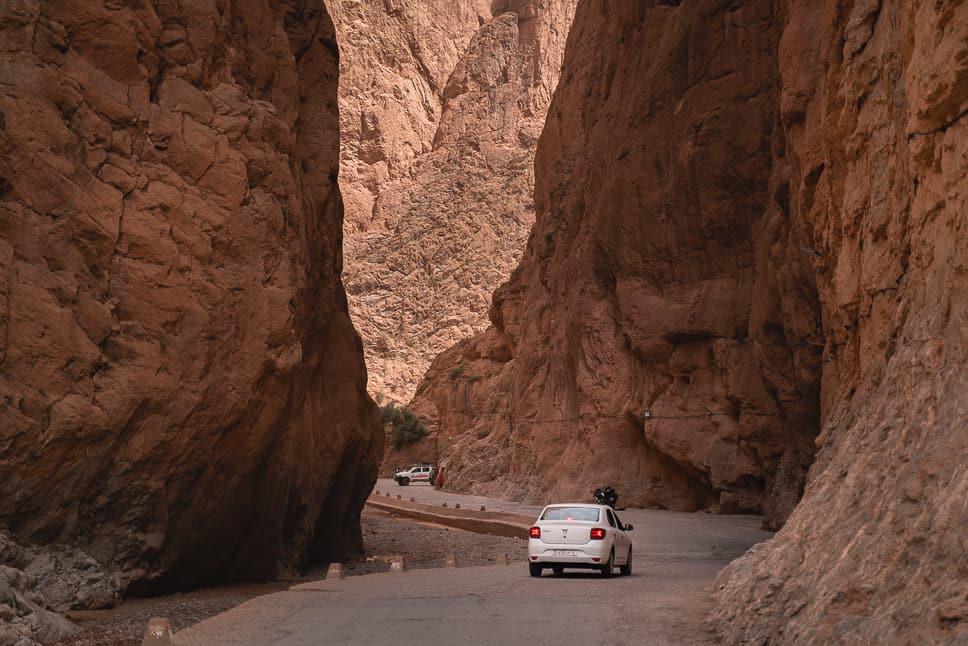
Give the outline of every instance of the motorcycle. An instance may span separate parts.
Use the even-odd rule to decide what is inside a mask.
[[[613,509],[616,509],[618,497],[617,493],[612,486],[606,486],[604,487],[600,487],[593,490],[593,497],[597,504],[607,505]]]

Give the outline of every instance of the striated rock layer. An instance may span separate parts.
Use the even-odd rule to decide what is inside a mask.
[[[825,339],[818,457],[802,502],[777,537],[731,565],[722,576],[716,618],[728,643],[968,643],[968,398],[968,220],[968,4],[954,0],[924,3],[889,0],[849,3],[816,0],[788,4],[779,54],[782,89],[778,106],[786,145],[782,160],[792,219],[802,224],[805,244],[816,251],[813,265],[821,303]]]
[[[968,6],[960,2],[857,1],[640,3],[588,1],[580,5],[566,51],[564,68],[537,154],[536,222],[520,267],[494,297],[490,330],[441,354],[418,389],[413,408],[435,420],[452,487],[536,499],[586,496],[591,484],[611,482],[628,502],[686,509],[764,510],[770,525],[786,524],[777,536],[730,566],[721,579],[716,621],[726,643],[960,643],[968,638],[968,506],[968,405],[965,401],[968,243],[964,214],[968,208]]]
[[[352,328],[341,283],[341,199],[335,183],[338,164],[337,55],[333,26],[321,2],[306,0],[95,3],[79,0],[6,2],[0,15],[0,430],[0,523],[33,542],[71,542],[120,572],[129,592],[145,593],[235,579],[267,577],[360,545],[358,515],[380,459],[382,440],[377,410],[366,394],[360,340]]]
[[[399,402],[408,401],[434,355],[485,328],[489,294],[510,274],[520,257],[533,217],[534,150],[557,79],[565,40],[577,0],[519,0],[500,2],[485,0],[400,0],[380,3],[342,0],[332,3],[341,49],[341,186],[347,201],[346,264],[344,276],[353,316],[364,339],[372,394]]]

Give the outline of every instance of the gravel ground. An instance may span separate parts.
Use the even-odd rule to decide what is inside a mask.
[[[493,564],[506,553],[511,561],[526,560],[526,540],[490,536],[417,522],[391,514],[365,508],[361,518],[366,559],[344,564],[344,576],[354,576],[389,570],[389,558],[393,555],[404,555],[409,569],[442,567],[448,554],[456,554],[459,566],[469,566]],[[82,628],[81,632],[69,639],[57,642],[55,646],[139,646],[148,620],[153,617],[167,617],[177,631],[238,605],[254,597],[287,589],[292,584],[325,578],[325,569],[313,569],[296,580],[214,588],[156,598],[128,600],[113,610],[71,613],[71,618]]]

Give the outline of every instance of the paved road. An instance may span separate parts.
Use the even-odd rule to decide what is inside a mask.
[[[708,593],[718,570],[727,562],[770,534],[759,529],[760,518],[748,516],[722,516],[631,509],[621,514],[624,520],[634,524],[634,576],[605,579],[591,573],[531,578],[523,561],[506,566],[425,570],[371,575],[320,583],[314,591],[285,592],[261,597],[177,634],[173,646],[293,646],[331,644],[365,644],[372,646],[411,644],[547,644],[557,646],[572,644],[702,644],[711,641],[702,624],[710,605]],[[503,509],[508,503],[432,491],[429,487],[411,486],[407,493],[422,502],[456,501]],[[529,514],[538,508],[526,507]]]
[[[401,486],[389,478],[379,478],[373,491],[379,491],[381,495],[389,492],[394,499],[397,494],[402,495],[406,501],[412,496],[417,503],[433,504],[437,505],[447,502],[452,508],[454,503],[461,503],[464,508],[478,508],[482,505],[488,509],[536,516],[542,507],[484,497],[438,491],[434,490],[429,484],[419,483]]]

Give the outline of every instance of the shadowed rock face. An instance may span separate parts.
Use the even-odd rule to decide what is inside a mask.
[[[630,503],[684,508],[763,509],[781,532],[724,571],[715,621],[727,643],[961,643],[968,634],[968,597],[965,592],[968,513],[967,291],[968,249],[964,219],[968,189],[968,8],[962,2],[771,2],[617,3],[583,2],[568,42],[562,76],[536,156],[536,224],[521,264],[509,282],[495,293],[489,330],[439,356],[415,396],[414,408],[437,421],[454,488],[520,495],[533,500],[586,495],[589,484],[612,482]]]
[[[777,537],[731,565],[722,575],[716,619],[727,643],[964,643],[968,638],[968,467],[968,336],[968,281],[968,118],[968,6],[961,2],[910,3],[899,0],[847,4],[816,0],[789,4],[779,54],[782,87],[778,106],[786,147],[782,161],[792,217],[803,226],[805,245],[817,251],[812,262],[821,303],[825,340],[818,453],[803,500]]]
[[[341,200],[335,183],[338,163],[337,62],[334,29],[322,3],[308,0],[103,3],[28,0],[8,5],[0,20],[0,177],[0,522],[27,539],[76,543],[119,571],[130,592],[147,593],[227,580],[273,576],[307,561],[360,547],[358,512],[374,478],[383,442],[376,408],[366,395],[361,345],[347,315],[341,274]]]
[[[509,275],[520,258],[533,218],[534,152],[557,79],[565,41],[577,0],[396,0],[392,2],[337,1],[332,4],[341,50],[340,106],[343,142],[340,183],[347,202],[345,281],[353,317],[365,341],[371,393],[399,402],[407,402],[435,355],[486,327],[490,293]]]
[[[777,32],[769,2],[734,3],[709,1],[682,6],[589,2],[581,9],[569,39],[562,79],[539,144],[535,198],[537,218],[523,261],[509,283],[495,292],[491,330],[440,356],[417,393],[415,408],[439,421],[441,436],[456,442],[450,471],[454,486],[537,499],[586,496],[591,486],[608,481],[630,503],[685,509],[713,507],[728,511],[768,509],[781,520],[793,505],[812,456],[812,438],[817,430],[820,352],[816,295],[795,254],[782,272],[772,270],[792,231],[770,199],[775,126]],[[497,456],[483,447],[502,447]]]

